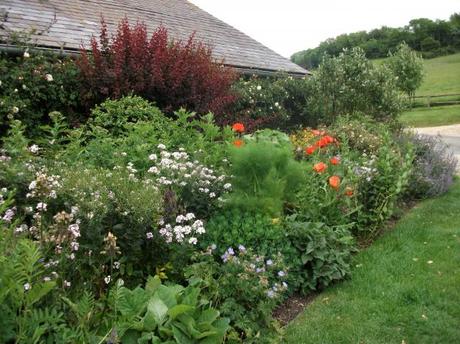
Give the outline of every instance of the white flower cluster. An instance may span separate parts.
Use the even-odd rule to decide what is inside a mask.
[[[40,151],[40,147],[38,145],[34,144],[32,146],[28,147],[28,149],[32,154],[36,154]]]
[[[49,176],[43,172],[36,172],[36,179],[31,182],[28,187],[30,192],[26,196],[27,198],[36,197],[40,197],[51,198],[55,199],[57,196],[56,190],[62,186],[60,181],[60,177],[53,175]]]
[[[167,152],[165,145],[161,144],[157,146],[160,150],[159,158],[156,154],[150,154],[149,159],[155,163],[148,171],[156,176],[156,182],[162,185],[168,186],[189,187],[194,191],[206,196],[211,199],[216,198],[222,191],[231,189],[231,183],[224,184],[226,177],[225,175],[217,176],[215,171],[201,164],[196,160],[192,161],[189,155],[181,147],[179,151]]]
[[[358,176],[365,178],[367,182],[370,182],[378,171],[377,168],[374,167],[376,158],[375,155],[371,155],[371,159],[364,162],[363,165],[359,166],[360,165],[353,167],[353,172]],[[364,152],[363,157],[367,158],[367,156]]]
[[[3,214],[2,220],[6,222],[11,223],[16,213],[16,207],[14,207],[6,210],[4,216]]]
[[[204,226],[203,221],[196,218],[193,213],[188,213],[185,215],[179,215],[177,216],[173,225],[169,224],[165,224],[163,220],[159,220],[159,225],[163,227],[159,231],[160,235],[166,239],[164,240],[168,243],[175,241],[179,243],[183,243],[185,241],[192,245],[196,245],[198,241],[197,236],[204,234],[206,232]],[[154,234],[150,233],[147,233],[147,238],[152,238]]]

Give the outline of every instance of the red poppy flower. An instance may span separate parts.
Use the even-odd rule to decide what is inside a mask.
[[[321,173],[325,171],[327,167],[327,165],[322,162],[318,162],[320,163],[316,163],[313,167],[313,168],[317,173]]]
[[[330,159],[330,163],[333,165],[336,165],[340,164],[340,159],[337,157],[333,157]]]
[[[235,140],[233,143],[233,145],[239,148],[240,147],[243,145],[244,145],[244,141],[237,139],[239,140]]]
[[[310,155],[314,153],[316,149],[314,146],[310,146],[306,148],[305,151],[308,155]]]
[[[352,188],[350,187],[346,187],[345,191],[345,195],[349,197],[353,196],[354,193]]]
[[[340,177],[336,176],[331,176],[329,179],[329,184],[332,188],[337,189],[339,188],[340,184]]]
[[[328,135],[327,135],[323,137],[323,139],[326,143],[327,144],[333,143],[335,140],[334,138]]]
[[[327,141],[323,138],[319,140],[318,140],[315,145],[320,148],[322,148],[327,145]]]
[[[234,123],[232,127],[233,131],[240,133],[243,133],[245,130],[244,124],[240,123]]]

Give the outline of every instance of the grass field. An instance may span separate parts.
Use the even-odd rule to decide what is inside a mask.
[[[448,94],[455,93],[460,94],[460,53],[431,59],[424,60],[424,67],[425,75],[423,83],[416,93],[417,96],[444,94]]]
[[[442,106],[429,108],[427,107],[416,108],[410,111],[405,112],[401,115],[400,120],[403,123],[408,126],[417,127],[427,127],[454,124],[460,123],[460,105],[453,105],[449,106]]]
[[[423,83],[416,93],[416,96],[422,96],[448,94],[460,94],[460,53],[431,59],[424,60],[424,69],[425,75]],[[416,99],[416,102],[423,107],[417,107],[402,114],[401,120],[404,124],[416,127],[439,126],[460,123],[460,105],[441,106],[433,107],[425,107],[426,99]],[[454,97],[432,98],[433,101],[440,101],[459,100],[460,96],[452,96]]]
[[[295,344],[362,344],[406,344],[460,343],[460,226],[460,184],[458,180],[449,193],[439,198],[423,202],[403,217],[393,230],[377,240],[371,247],[357,255],[354,260],[354,269],[351,279],[332,288],[323,293],[293,322],[286,329],[286,339],[282,343]]]

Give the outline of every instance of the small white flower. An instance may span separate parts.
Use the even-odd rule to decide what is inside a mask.
[[[149,160],[153,161],[157,160],[157,155],[156,154],[152,154],[150,155],[149,156]]]
[[[44,282],[48,282],[52,280],[51,279],[50,277],[45,277],[43,278]]]
[[[79,249],[79,243],[75,241],[72,241],[70,244],[72,251],[78,251]]]
[[[31,288],[31,287],[30,283],[25,283],[24,286],[23,285],[25,291],[29,291]]]
[[[67,288],[71,286],[71,282],[66,280],[64,280],[63,284],[65,289],[66,288]]]
[[[46,73],[45,78],[48,82],[52,82],[54,80],[52,75],[51,74],[47,74]]]
[[[257,90],[261,90],[262,88],[259,84],[257,87]]]
[[[225,190],[229,190],[232,186],[230,183],[225,183],[227,184],[223,184],[225,185],[223,186]]]
[[[148,239],[152,239],[153,237],[153,233],[152,232],[148,232],[147,234],[146,232],[146,238]]]
[[[109,284],[111,280],[111,276],[109,275],[104,278],[104,282],[107,284]]]
[[[115,263],[114,261],[114,268],[118,270],[120,267],[120,262],[116,261]]]
[[[189,240],[189,242],[190,244],[195,245],[197,244],[197,238],[193,237],[192,236]]]
[[[27,51],[25,51],[23,55],[24,58],[29,58],[30,56],[29,52]]]
[[[186,220],[190,220],[188,221],[195,219],[195,215],[192,213],[187,213],[185,216]]]
[[[178,215],[176,218],[176,223],[181,223],[187,220],[187,218],[186,217],[182,215]]]
[[[158,174],[159,173],[159,169],[157,167],[153,166],[154,167],[150,167],[148,171],[150,173]]]
[[[38,145],[35,144],[31,146],[27,149],[32,153],[35,154],[39,152],[40,149]]]
[[[47,209],[47,204],[43,202],[39,202],[36,207],[37,210],[40,211],[46,211]]]
[[[14,113],[18,113],[19,112],[19,108],[15,106],[13,107],[12,108],[12,112]]]
[[[167,149],[166,148],[166,146],[164,144],[160,144],[156,147],[161,150]]]

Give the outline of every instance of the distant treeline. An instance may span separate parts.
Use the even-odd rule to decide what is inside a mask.
[[[382,27],[369,32],[363,31],[347,34],[340,35],[322,42],[318,47],[298,52],[292,55],[291,60],[296,63],[304,67],[311,69],[317,67],[325,53],[336,57],[345,48],[360,47],[365,51],[367,58],[377,58],[386,57],[390,51],[394,51],[400,43],[405,42],[413,49],[421,53],[424,58],[431,58],[437,56],[453,53],[460,51],[460,13],[453,13],[448,21],[444,20],[432,20],[424,18],[414,19],[410,21],[408,25],[400,28]]]

